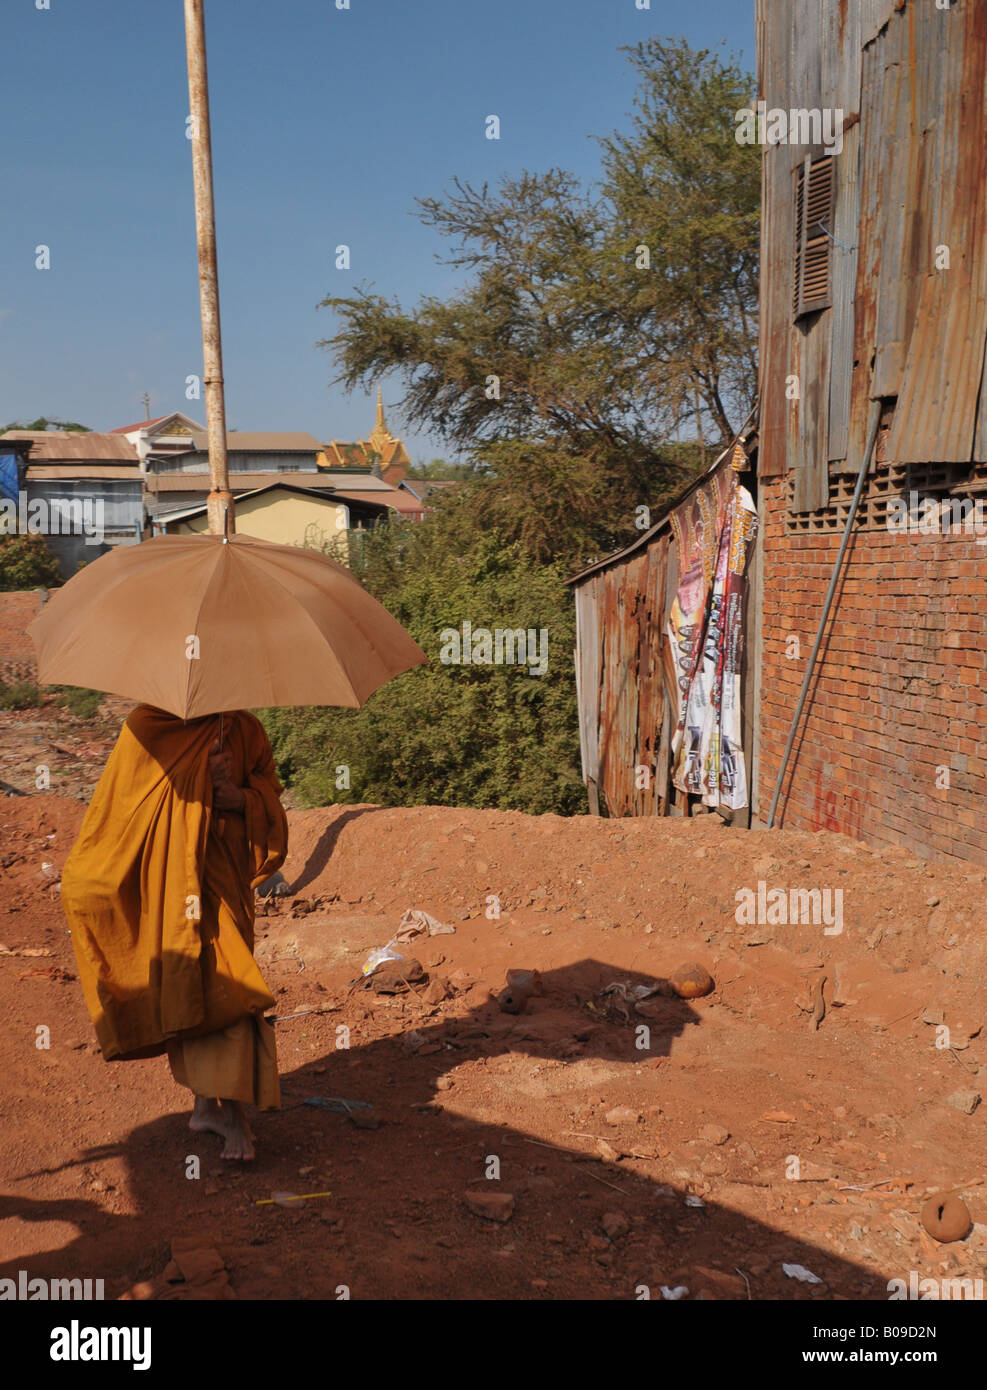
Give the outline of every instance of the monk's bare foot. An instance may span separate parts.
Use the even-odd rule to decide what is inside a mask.
[[[197,1132],[212,1132],[226,1137],[225,1117],[221,1115],[219,1101],[196,1095],[193,1112],[189,1122],[190,1129]]]
[[[241,1104],[233,1100],[218,1101],[196,1095],[192,1117],[189,1123],[192,1130],[198,1132],[214,1132],[226,1140],[221,1156],[225,1159],[236,1161],[252,1161],[255,1156],[252,1133]]]
[[[239,1102],[231,1100],[222,1100],[222,1115],[226,1118],[228,1126],[225,1145],[221,1157],[229,1160],[244,1161],[251,1161],[255,1159],[254,1137],[247,1120],[243,1107]]]

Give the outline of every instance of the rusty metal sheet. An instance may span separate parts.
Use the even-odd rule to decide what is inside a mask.
[[[634,600],[641,559],[635,557],[624,564],[603,573],[604,591],[602,621],[604,650],[603,685],[601,694],[600,789],[610,814],[616,816],[628,814],[628,756],[634,748],[637,705],[638,650],[631,640],[628,607]]]
[[[72,461],[106,464],[116,463],[136,465],[139,461],[136,447],[120,435],[83,432],[11,430],[0,436],[2,440],[31,443],[30,458],[31,463],[58,463],[67,464]]]
[[[897,407],[887,447],[889,457],[906,462],[968,462],[972,458],[977,430],[977,410],[987,342],[987,147],[982,134],[987,125],[987,6],[964,0],[948,12],[912,5],[890,23],[887,34],[909,22],[912,56],[940,47],[942,56],[935,143],[919,162],[919,176],[936,180],[925,188],[908,189],[918,204],[932,187],[941,190],[936,219],[921,220],[921,208],[914,208],[922,234],[913,254],[922,271]],[[948,245],[950,260],[948,272],[935,268],[936,246]],[[925,64],[915,70],[929,80]]]
[[[879,247],[873,375],[870,385],[870,397],[898,395],[904,361],[908,303],[905,281],[913,266],[914,214],[909,193],[914,184],[921,144],[914,127],[916,84],[908,40],[910,25],[896,21],[877,41],[883,57],[879,88],[867,92],[865,116],[868,126],[867,158],[877,161],[876,204],[874,210]]]
[[[590,576],[575,589],[577,621],[577,683],[581,755],[584,780],[597,786],[602,806],[612,816],[663,814],[666,808],[667,748],[662,752],[662,730],[668,727],[664,686],[663,633],[666,610],[667,559],[671,542],[667,533],[656,537],[648,548],[618,561],[610,568]],[[644,766],[651,772],[646,785],[638,786],[637,768]],[[665,775],[659,772],[664,758]]]
[[[829,501],[828,442],[830,364],[832,330],[832,312],[824,312],[811,318],[803,339],[800,372],[800,397],[796,414],[797,426],[797,468],[792,509],[797,512],[813,511],[826,507]]]
[[[782,149],[776,148],[764,152],[762,180],[761,291],[759,374],[760,415],[759,420],[759,474],[765,477],[781,475],[787,471],[790,404],[786,397],[786,378],[791,370],[791,308],[794,289],[794,260],[791,253],[793,213],[788,183],[782,175]]]
[[[860,38],[862,46],[871,42],[889,22],[897,7],[899,0],[849,0],[859,9],[859,18]]]
[[[987,4],[956,0],[948,11],[912,0],[803,0],[789,6],[757,1],[759,96],[770,106],[838,106],[851,116],[859,109],[860,125],[851,122],[837,166],[838,189],[832,257],[832,309],[804,323],[792,323],[793,195],[791,166],[806,151],[782,146],[764,151],[762,200],[760,378],[761,476],[774,476],[797,468],[795,507],[802,511],[828,501],[820,456],[851,471],[862,463],[872,398],[898,398],[887,454],[902,462],[960,462],[987,458],[987,142]],[[786,377],[799,376],[801,399],[795,404],[785,398]],[[950,246],[950,271],[935,269],[936,247]],[[822,373],[822,395],[815,395],[815,379]]]
[[[797,0],[789,5],[793,21],[789,30],[792,53],[791,77],[793,85],[789,86],[788,100],[777,103],[786,107],[817,110],[828,104],[823,100],[822,77],[826,6],[821,6],[818,0]],[[796,151],[800,160],[808,152],[815,158],[825,152],[821,145],[790,147],[790,153]]]
[[[650,781],[648,786],[635,789],[635,814],[661,814],[664,789],[657,776],[664,710],[663,667],[663,620],[665,566],[668,544],[667,540],[655,544],[646,554],[643,599],[638,611],[638,638],[640,646],[639,701],[637,725],[637,765],[649,768]]]
[[[619,731],[616,727],[617,711],[614,706],[619,668],[619,633],[620,629],[619,592],[615,590],[612,578],[614,571],[610,570],[601,573],[599,590],[602,665],[600,695],[599,728],[599,785],[605,808],[613,815],[614,811],[611,799],[617,780],[613,769],[619,755]]]
[[[576,619],[576,687],[582,776],[585,784],[591,779],[598,783],[599,739],[598,735],[600,691],[600,644],[597,598],[598,581],[595,576],[574,591]]]
[[[859,221],[857,235],[857,281],[854,302],[854,341],[849,424],[846,450],[846,469],[851,472],[859,471],[866,449],[877,316],[877,292],[882,252],[879,219],[884,153],[881,136],[882,106],[874,104],[885,95],[884,67],[885,47],[875,42],[863,50],[861,77],[861,113],[859,143]]]
[[[987,355],[985,355],[985,363],[981,381],[979,397],[978,414],[973,453],[973,463],[987,463]]]
[[[829,402],[828,446],[829,461],[841,464],[847,458],[853,365],[855,311],[854,307],[857,273],[857,238],[860,208],[858,174],[860,126],[858,122],[845,131],[843,150],[837,161],[838,184],[833,234],[835,242],[832,254],[832,333]]]
[[[789,371],[792,297],[794,290],[794,267],[792,257],[793,215],[787,171],[790,153],[782,146],[768,146],[762,152],[762,206],[760,250],[759,417],[759,475],[764,477],[782,475],[787,470],[787,434],[789,406],[785,396],[785,378]],[[756,0],[756,30],[758,42],[758,98],[770,106],[781,105],[783,96],[787,98],[791,57],[791,18],[787,9],[767,0]]]
[[[778,146],[764,152],[762,168],[761,287],[759,373],[759,474],[766,477],[784,474],[787,470],[788,448],[787,437],[790,409],[785,390],[786,378],[791,370],[791,308],[794,291],[793,212],[790,189],[782,162],[785,152]]]
[[[859,115],[861,86],[862,49],[863,43],[861,32],[867,0],[841,0],[832,10],[830,31],[834,48],[834,58],[836,65],[835,81],[830,77],[825,92],[836,91],[836,104],[844,113],[845,120]],[[883,4],[894,0],[882,0]]]

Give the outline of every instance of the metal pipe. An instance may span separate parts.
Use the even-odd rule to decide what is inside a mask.
[[[865,455],[859,474],[839,551],[834,565],[815,640],[790,728],[765,828],[772,828],[786,770],[822,640],[864,483],[869,471],[880,420],[880,401],[875,401],[872,407],[872,416]]]
[[[204,379],[211,489],[207,501],[208,530],[212,534],[223,535],[225,531],[224,507],[230,511],[229,529],[235,529],[232,495],[229,490],[225,410],[212,169],[211,139],[203,0],[184,0],[194,189],[203,349]]]

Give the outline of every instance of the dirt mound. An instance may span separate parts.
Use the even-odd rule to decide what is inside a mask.
[[[36,794],[0,802],[0,945],[0,1006],[8,1023],[0,1049],[7,1110],[19,1123],[0,1127],[4,1228],[0,1274],[105,1277],[109,1297],[322,1297],[642,1298],[684,1285],[690,1298],[887,1298],[890,1278],[977,1276],[987,1257],[987,1209],[973,1156],[985,1151],[984,941],[976,926],[984,875],[823,834],[731,831],[716,819],[608,821],[434,808],[343,807],[291,813],[285,894],[261,902],[256,953],[275,997],[284,1109],[257,1117],[258,1164],[233,1173],[218,1161],[218,1143],[187,1131],[187,1100],[162,1061],[104,1064],[94,1046],[58,901],[57,878],[85,809],[79,800]],[[398,947],[421,962],[422,978],[397,994],[363,989],[361,968],[371,950],[392,940],[408,907],[455,929]],[[941,1246],[921,1229],[928,1194],[952,1190],[964,1196],[975,1224],[965,1240]],[[686,1002],[664,986],[676,966],[695,961],[713,974],[714,992]],[[497,1007],[508,970],[538,971],[541,986],[517,1015]],[[204,1245],[215,1292],[174,1255]],[[22,1045],[41,1025],[51,1030],[50,1048]],[[808,1268],[821,1282],[804,1283],[784,1266]]]
[[[876,850],[832,832],[732,830],[717,817],[610,820],[426,807],[396,810],[361,805],[292,813],[290,854],[284,872],[294,893],[342,906],[363,906],[390,913],[411,906],[494,921],[542,921],[545,929],[601,933],[636,929],[653,939],[640,947],[651,952],[670,938],[685,934],[710,948],[748,951],[773,946],[792,956],[824,956],[850,989],[864,960],[899,975],[922,966],[951,979],[977,982],[987,966],[987,937],[979,924],[985,874],[953,863],[929,863],[900,848]]]

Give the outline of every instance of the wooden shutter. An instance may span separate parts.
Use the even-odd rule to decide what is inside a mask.
[[[812,163],[808,156],[796,174],[795,211],[795,241],[794,318],[831,307],[831,240],[835,179],[835,160],[832,155]]]

